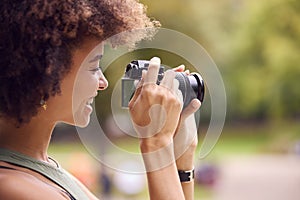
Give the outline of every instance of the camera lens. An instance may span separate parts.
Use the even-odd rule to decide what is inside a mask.
[[[194,91],[197,97],[197,99],[199,99],[201,103],[203,102],[205,90],[204,82],[200,74],[196,73],[193,73],[189,76],[188,76],[190,83],[190,84]]]
[[[184,108],[190,103],[192,99],[196,98],[203,102],[204,94],[204,82],[200,74],[196,73],[192,73],[191,75],[186,75],[185,73],[177,72],[175,77],[179,82],[179,89],[182,93],[183,99],[183,108]]]

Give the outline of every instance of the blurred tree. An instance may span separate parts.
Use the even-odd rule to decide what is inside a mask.
[[[229,108],[227,114],[230,119],[251,119],[257,120],[279,118],[292,118],[300,116],[300,92],[298,80],[300,76],[300,0],[294,0],[220,0],[216,1],[206,0],[170,0],[160,1],[140,0],[147,5],[149,15],[160,21],[164,27],[182,32],[199,42],[205,48],[215,61],[220,70],[224,80],[227,94]],[[104,72],[110,80],[111,87],[120,78],[123,72],[124,63],[129,61],[121,58],[118,62],[121,67],[119,74],[115,69]],[[98,98],[97,104],[110,105],[108,97],[113,88],[103,92],[103,97]],[[99,106],[105,115],[109,112],[110,106],[103,107]],[[143,53],[145,58],[150,58],[151,53]],[[177,64],[171,62],[164,58],[164,60],[172,64]]]
[[[300,91],[297,87],[300,73],[300,25],[300,1],[294,0],[270,0],[266,1],[256,0],[252,1],[240,0],[221,0],[217,1],[201,0],[187,0],[189,1],[168,0],[161,2],[156,2],[144,0],[149,9],[150,14],[154,16],[161,21],[164,27],[174,29],[182,32],[192,37],[205,47],[219,66],[226,84],[229,106],[228,117],[238,119],[254,119],[258,120],[272,118],[286,118],[295,117],[300,115]]]
[[[244,6],[240,8],[240,16],[238,22],[238,27],[230,38],[232,42],[231,60],[227,64],[227,79],[229,83],[228,95],[232,109],[232,116],[239,116],[243,118],[253,118],[257,119],[276,118],[291,118],[299,116],[300,112],[300,93],[298,80],[300,76],[300,26],[300,1],[294,0],[271,0],[267,1],[244,2]]]

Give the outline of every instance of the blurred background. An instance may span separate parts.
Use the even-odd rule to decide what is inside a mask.
[[[277,200],[281,199],[300,200],[300,83],[300,0],[220,0],[216,1],[206,0],[169,0],[159,1],[141,0],[146,5],[149,15],[160,21],[163,27],[181,32],[192,38],[204,47],[215,62],[219,69],[225,85],[227,98],[227,112],[225,125],[221,137],[211,153],[205,159],[197,160],[196,171],[195,199],[220,200],[257,200],[268,199]],[[149,199],[144,175],[130,175],[110,169],[91,156],[80,142],[75,129],[61,124],[55,129],[50,149],[50,153],[65,167],[78,177],[102,199]],[[136,58],[148,59],[155,55],[159,55],[165,63],[175,66],[186,61],[167,52],[149,50],[145,52],[136,52],[128,57],[118,59],[114,64],[120,66],[120,70],[106,70],[105,74],[110,83],[110,87],[105,91],[100,93],[96,100],[97,113],[100,123],[107,128],[108,136],[114,144],[128,151],[138,152],[138,145],[137,141],[121,133],[111,121],[111,113],[110,106],[100,106],[110,104],[113,87],[117,80],[122,76],[127,59]],[[210,116],[209,99],[206,99],[201,109],[201,118],[199,130],[199,149],[209,122]]]

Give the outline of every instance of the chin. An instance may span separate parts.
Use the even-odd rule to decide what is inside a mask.
[[[83,128],[87,127],[90,121],[90,112],[89,114],[82,112],[76,112],[73,117],[74,117],[74,121],[73,125],[77,126],[78,127]]]
[[[75,112],[75,113],[67,118],[64,118],[66,119],[59,121],[69,125],[76,126],[82,128],[83,128],[87,127],[90,122],[90,114],[92,113],[80,112]]]
[[[87,127],[90,121],[90,119],[78,119],[74,121],[68,120],[69,121],[65,120],[59,122],[61,122],[69,125],[76,126],[80,128],[84,128]]]
[[[78,127],[83,128],[87,127],[89,123],[89,121],[86,122],[78,123],[73,124]]]

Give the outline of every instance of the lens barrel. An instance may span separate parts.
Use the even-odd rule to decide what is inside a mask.
[[[175,80],[176,79],[177,79],[179,83],[179,89],[182,93],[183,99],[183,108],[184,108],[195,98],[199,99],[201,102],[202,103],[203,102],[205,89],[204,88],[204,82],[200,74],[196,73],[191,73],[193,74],[188,75],[182,72],[176,72]]]

